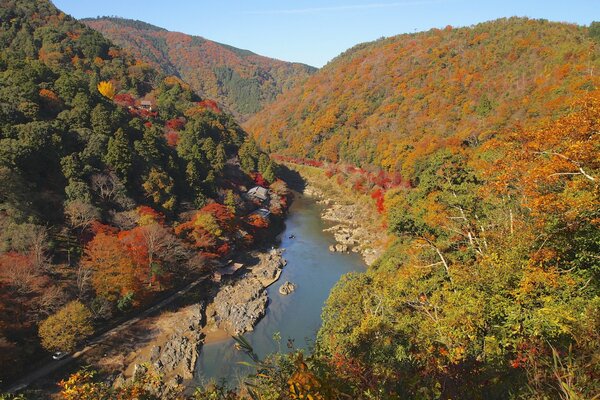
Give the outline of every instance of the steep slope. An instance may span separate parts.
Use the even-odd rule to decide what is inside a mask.
[[[251,206],[242,199],[243,185],[254,185],[253,177],[265,185],[274,180],[273,166],[266,155],[260,153],[230,115],[220,112],[213,102],[200,100],[180,78],[162,75],[147,64],[126,55],[103,36],[55,8],[49,0],[12,1],[0,0],[0,382],[11,383],[32,360],[48,360],[40,345],[49,350],[70,351],[97,326],[107,325],[113,317],[150,301],[162,291],[192,279],[201,269],[211,267],[205,260],[227,255],[233,247],[249,246],[259,230],[257,220],[248,219],[243,211]],[[238,239],[235,232],[243,227],[246,236]],[[255,173],[257,166],[264,178]],[[258,221],[263,228],[269,223]]]
[[[261,56],[246,50],[239,49],[198,37],[170,31],[139,21],[117,18],[102,17],[104,18],[82,20],[89,26],[101,32],[107,37],[139,58],[170,74],[178,76],[190,84],[193,89],[202,96],[215,100],[239,118],[245,119],[275,100],[277,96],[315,72],[315,68],[302,64],[285,62]]]
[[[598,82],[599,52],[585,28],[574,25],[510,17],[459,29],[450,28],[397,36],[355,46],[336,58],[301,85],[283,95],[274,103],[250,119],[244,126],[267,149],[285,154],[334,161],[341,160],[361,165],[370,163],[409,174],[414,170],[414,153],[430,153],[441,146],[456,145],[475,146],[498,130],[534,122],[545,116],[561,113],[566,100],[576,92],[590,89]]]

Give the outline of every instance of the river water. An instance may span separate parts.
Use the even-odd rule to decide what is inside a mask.
[[[321,311],[331,289],[344,273],[355,271],[363,271],[366,267],[360,255],[354,253],[346,254],[329,252],[328,247],[335,242],[331,234],[324,233],[323,229],[330,226],[321,220],[320,215],[323,208],[312,199],[297,194],[286,218],[286,227],[280,236],[280,246],[285,249],[283,255],[287,262],[279,280],[268,288],[269,304],[264,318],[260,320],[253,331],[245,334],[245,338],[251,343],[256,353],[261,357],[280,350],[287,351],[288,338],[292,340],[295,348],[306,348],[312,343],[321,324]],[[252,370],[237,363],[250,360],[243,353],[234,349],[234,339],[203,345],[196,369],[196,378],[200,381],[225,379],[231,384],[237,383],[238,378],[245,376]],[[296,291],[287,296],[279,295],[278,288],[287,280],[297,285]],[[272,338],[277,331],[281,334],[281,345]],[[292,234],[296,238],[288,238]]]

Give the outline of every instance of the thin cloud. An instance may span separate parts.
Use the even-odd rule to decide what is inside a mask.
[[[345,5],[326,7],[300,8],[294,9],[285,9],[263,10],[247,11],[246,14],[312,14],[325,12],[338,11],[366,10],[371,9],[377,9],[397,7],[421,5],[436,3],[438,3],[443,0],[414,0],[412,1],[385,3],[371,3],[363,4]]]

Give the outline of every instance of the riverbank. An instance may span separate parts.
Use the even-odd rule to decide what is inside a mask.
[[[157,395],[167,397],[192,382],[197,361],[205,344],[230,339],[232,335],[236,335],[251,331],[265,314],[268,303],[266,288],[277,281],[285,264],[282,248],[268,251],[251,251],[240,255],[231,262],[236,268],[222,268],[218,281],[204,287],[206,291],[199,302],[166,312],[144,321],[144,328],[137,330],[137,340],[135,344],[131,343],[126,352],[105,358],[101,360],[103,370],[123,371],[114,380],[114,385],[121,385],[145,371],[157,372],[161,377],[161,384],[156,387]],[[228,269],[232,274],[223,274]]]
[[[318,203],[323,205],[324,209],[321,214],[321,218],[331,224],[323,230],[332,235],[336,243],[328,247],[331,252],[356,252],[362,256],[366,264],[370,266],[382,255],[389,240],[380,215],[376,211],[372,200],[367,196],[354,193],[325,175],[325,171],[319,168],[287,163],[287,167],[296,172],[305,180],[304,195],[315,199]]]
[[[251,345],[258,356],[262,358],[272,353],[289,351],[287,347],[308,349],[313,345],[316,334],[321,326],[321,310],[332,288],[345,273],[364,270],[366,266],[358,253],[333,253],[328,250],[328,246],[335,243],[331,234],[322,231],[329,225],[320,217],[325,206],[317,203],[315,198],[297,193],[286,220],[285,229],[280,235],[280,247],[285,248],[283,255],[288,264],[281,270],[280,280],[265,289],[270,300],[265,314],[252,331],[246,333],[244,337]],[[209,333],[204,342],[196,370],[196,379],[200,382],[227,380],[232,386],[253,370],[238,363],[248,361],[247,355],[235,349],[235,341],[218,331],[212,339]],[[282,294],[279,289],[288,281],[294,285],[293,291]]]

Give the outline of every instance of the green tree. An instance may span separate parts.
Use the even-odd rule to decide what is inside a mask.
[[[239,150],[238,155],[239,153],[240,163],[241,167],[244,172],[248,173],[256,171],[257,167],[257,160],[259,156],[259,152],[255,142],[249,137],[242,145]]]
[[[120,127],[112,138],[109,139],[107,151],[105,158],[106,163],[112,167],[122,181],[126,182],[133,163],[133,157],[131,148],[127,137],[124,131]]]
[[[275,174],[273,170],[273,163],[269,162],[266,168],[262,173],[263,178],[268,182],[270,183],[274,182],[276,178]]]
[[[146,180],[142,185],[147,196],[151,198],[154,204],[166,210],[173,211],[176,203],[176,198],[174,194],[174,180],[166,173],[156,168],[152,168]]]
[[[103,104],[97,104],[92,111],[90,116],[91,126],[95,134],[110,135],[112,131],[111,114],[106,108]]]
[[[227,190],[224,200],[224,204],[235,216],[236,212],[236,201],[235,196],[232,190]]]
[[[589,29],[589,33],[590,37],[591,37],[597,41],[600,42],[600,22],[598,21],[593,21],[590,25]]]

